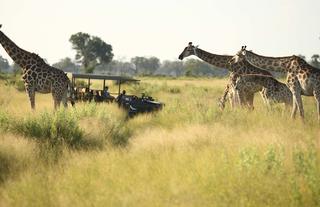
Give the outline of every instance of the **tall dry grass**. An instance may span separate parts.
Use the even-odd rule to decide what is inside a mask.
[[[30,112],[28,101],[25,94],[6,87],[0,87],[1,100],[8,104],[1,104],[0,117],[0,206],[163,206],[320,206],[319,131],[314,100],[308,97],[304,99],[307,120],[303,124],[299,119],[291,120],[288,112],[284,111],[282,106],[277,106],[271,111],[265,109],[260,97],[256,97],[254,112],[241,109],[220,111],[215,103],[223,91],[225,80],[188,78],[180,80],[143,78],[141,85],[124,86],[131,93],[146,92],[167,104],[161,112],[153,114],[146,114],[127,120],[125,113],[114,105],[98,104],[78,104],[76,108],[54,112],[50,96],[39,96],[37,112]]]

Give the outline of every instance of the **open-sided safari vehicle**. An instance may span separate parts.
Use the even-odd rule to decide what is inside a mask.
[[[131,117],[139,113],[142,113],[156,111],[162,109],[163,105],[162,103],[154,101],[153,97],[145,96],[143,93],[141,97],[134,95],[127,95],[125,89],[120,94],[121,88],[121,84],[127,82],[138,82],[141,80],[134,79],[129,77],[121,76],[97,75],[98,74],[76,74],[72,73],[72,85],[75,90],[75,97],[76,101],[80,101],[89,102],[93,101],[98,102],[105,102],[109,103],[115,100],[118,104],[118,106],[127,110],[130,117]],[[109,92],[106,83],[107,80],[111,80],[115,81],[118,85],[118,92]],[[103,80],[103,88],[100,90],[94,89],[90,89],[91,80]],[[76,86],[76,79],[87,79],[87,86]],[[114,96],[117,95],[117,97]]]
[[[161,110],[164,104],[160,102],[155,101],[152,97],[148,96],[145,96],[143,93],[141,97],[138,97],[134,95],[126,95],[125,89],[117,98],[116,100],[117,100],[119,106],[128,110],[128,115],[131,117],[139,113],[143,113]]]

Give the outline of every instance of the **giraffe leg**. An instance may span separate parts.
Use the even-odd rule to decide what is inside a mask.
[[[318,120],[320,123],[320,90],[316,90],[315,92],[314,90],[314,95],[316,100],[317,112],[318,116]]]
[[[60,106],[61,101],[60,100],[56,100],[55,98],[54,103],[54,109],[57,110]]]
[[[297,97],[293,96],[293,103],[292,107],[291,118],[293,118],[294,119],[296,115],[297,107],[297,103],[296,98]]]
[[[236,90],[236,97],[235,101],[236,99],[237,103],[238,104],[242,107],[246,105],[247,103],[247,98],[245,94],[242,90]]]
[[[247,105],[250,110],[253,110],[254,108],[253,104],[254,98],[254,94],[252,93],[253,94],[248,94],[247,99]]]
[[[54,92],[53,91],[52,95],[54,102],[54,109],[57,110],[60,106],[62,98],[63,97],[61,97],[57,94]]]
[[[301,93],[299,90],[297,90],[296,97],[297,106],[300,114],[300,116],[303,120],[304,118],[304,112],[302,100]]]
[[[260,94],[264,104],[267,104],[266,89],[264,87],[262,91],[260,91]]]
[[[28,94],[32,110],[35,110],[35,89],[34,91],[33,87],[30,87],[26,86],[26,90]]]
[[[290,109],[291,106],[292,108],[292,101],[290,102],[286,101],[284,103],[285,105],[285,109],[286,111]]]
[[[68,107],[67,100],[66,98],[63,98],[62,101],[64,107],[67,108]]]
[[[265,88],[263,88],[261,92],[260,93],[260,94],[262,98],[263,102],[265,105],[268,111],[271,111],[271,105],[270,100],[268,96],[268,90]]]
[[[228,99],[230,104],[231,109],[233,109],[235,107],[235,103],[234,98],[235,100],[235,95],[234,91],[229,91],[228,95]]]
[[[235,106],[241,106],[245,101],[243,99],[243,94],[239,91],[241,90],[236,89],[235,88],[234,93],[232,100]]]
[[[223,110],[225,107],[226,98],[228,94],[230,94],[229,88],[230,90],[230,84],[227,84],[226,89],[225,87],[224,93],[222,97],[221,99],[220,97],[218,104],[221,110]],[[232,105],[231,106],[232,108]]]
[[[63,105],[66,109],[68,106],[67,102],[68,100],[67,96],[68,96],[67,90],[63,95],[62,100]]]
[[[295,118],[296,112],[298,108],[300,116],[303,120],[304,118],[304,111],[302,101],[301,95],[300,91],[296,88],[294,88],[293,91],[293,107],[291,115],[292,118]]]
[[[298,95],[297,84],[295,80],[291,78],[288,77],[287,80],[288,78],[287,83],[287,85],[290,90],[292,94],[292,107],[291,118],[295,119],[297,110],[298,108],[298,101],[297,99]]]
[[[242,88],[239,89],[235,91],[239,92],[237,93],[238,103],[241,107],[251,108],[250,107],[250,102],[252,102],[253,97],[250,96],[254,94],[251,94],[246,90]]]

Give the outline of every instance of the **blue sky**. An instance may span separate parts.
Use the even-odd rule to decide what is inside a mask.
[[[75,53],[72,49],[68,40],[71,35],[81,31],[100,37],[106,42],[113,46],[115,58],[129,60],[134,56],[155,56],[161,59],[177,60],[179,54],[190,40],[204,49],[217,54],[235,54],[242,45],[247,45],[247,48],[263,55],[272,56],[285,56],[295,54],[302,54],[310,58],[312,54],[320,54],[320,0],[195,0],[119,0],[115,1],[107,0],[57,0],[53,1],[45,0],[0,0],[0,24],[4,24],[1,30],[21,47],[29,51],[35,52],[52,63],[56,62],[60,59],[66,57],[74,58]],[[0,54],[10,60],[5,52],[1,47]]]

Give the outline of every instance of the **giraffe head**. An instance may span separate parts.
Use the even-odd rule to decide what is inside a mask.
[[[237,54],[233,56],[229,62],[229,64],[235,64],[239,62],[243,62],[241,61],[245,60],[246,52],[246,46],[242,46],[241,50],[236,53]]]
[[[196,55],[196,50],[198,46],[195,46],[191,43],[193,42],[189,42],[187,47],[185,47],[185,48],[181,54],[180,54],[178,58],[181,60],[185,59],[184,58],[192,55]]]

